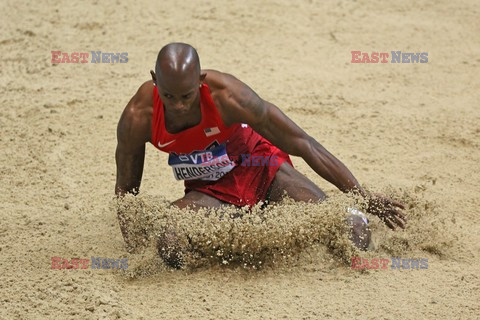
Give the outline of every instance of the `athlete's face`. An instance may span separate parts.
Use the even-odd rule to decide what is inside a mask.
[[[171,77],[151,74],[155,82],[160,97],[164,105],[166,112],[178,115],[183,115],[187,114],[199,105],[199,89],[201,85],[201,77],[196,73],[192,74],[186,74],[179,76]]]

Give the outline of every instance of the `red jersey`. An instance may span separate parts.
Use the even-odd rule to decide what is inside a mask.
[[[208,194],[223,201],[237,205],[255,205],[259,200],[264,200],[268,189],[280,165],[286,161],[291,164],[289,157],[257,133],[249,125],[237,123],[229,127],[225,125],[210,94],[210,90],[207,84],[202,84],[200,91],[201,122],[197,125],[175,134],[168,133],[165,126],[164,106],[155,86],[152,125],[152,144],[159,150],[170,153],[168,163],[172,167],[174,175],[177,180],[185,180],[186,192],[194,190]],[[254,162],[250,161],[244,162],[240,165],[239,160],[252,157],[261,157],[260,161]],[[262,166],[256,165],[261,162]]]
[[[235,124],[229,127],[224,124],[211,96],[208,85],[202,84],[200,91],[201,122],[197,125],[175,134],[172,134],[166,131],[163,103],[159,96],[157,88],[154,86],[154,105],[152,127],[152,142],[154,146],[162,151],[170,153],[174,152],[177,154],[188,154],[194,151],[198,151],[205,150],[214,143],[223,144],[240,126],[240,124]]]

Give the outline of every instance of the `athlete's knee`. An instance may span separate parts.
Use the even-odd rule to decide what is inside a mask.
[[[321,202],[325,200],[326,200],[327,196],[326,195],[318,186],[314,185],[308,187],[308,191],[310,194],[311,201],[316,202]]]
[[[180,209],[184,209],[188,207],[188,206],[192,204],[188,201],[185,201],[185,199],[181,198],[177,200],[171,203],[170,202],[170,207],[176,207]]]
[[[204,193],[193,190],[185,194],[185,196],[171,203],[171,206],[175,206],[181,209],[190,208],[188,209],[197,210],[201,208],[218,208],[224,206],[228,206],[228,204],[218,199]]]

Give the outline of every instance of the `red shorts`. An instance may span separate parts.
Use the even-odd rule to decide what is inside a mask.
[[[266,201],[267,192],[280,166],[285,162],[292,163],[288,155],[273,145],[254,131],[250,130],[249,134],[243,134],[237,139],[233,139],[232,143],[226,145],[230,157],[235,159],[237,166],[224,176],[216,181],[211,181],[191,180],[185,181],[185,194],[193,190],[204,193],[225,202],[238,206],[252,206],[261,201]]]

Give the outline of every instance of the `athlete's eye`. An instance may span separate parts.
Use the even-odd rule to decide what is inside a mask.
[[[164,97],[167,99],[171,99],[174,97],[172,95],[168,94],[164,94]]]
[[[182,95],[182,97],[183,99],[187,99],[191,97],[191,94],[185,94],[187,95]]]

